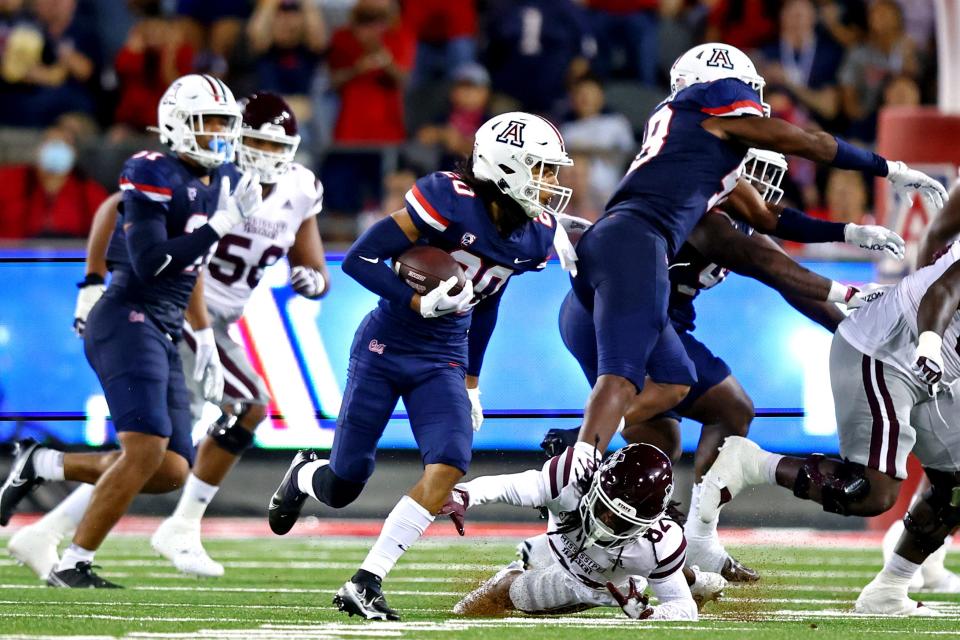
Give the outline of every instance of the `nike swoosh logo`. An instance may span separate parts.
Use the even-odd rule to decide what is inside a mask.
[[[368,262],[372,264],[376,264],[379,262],[379,258],[370,258],[362,256],[358,256],[360,259]]]
[[[159,275],[172,261],[172,256],[166,253],[164,262],[161,265],[153,274],[155,276]]]
[[[11,481],[9,485],[9,486],[14,487],[19,487],[25,484],[26,483],[26,479],[22,478],[18,478],[18,480],[16,481]]]
[[[515,264],[520,264],[531,261],[533,259],[528,259],[522,260],[515,258],[514,261]]]

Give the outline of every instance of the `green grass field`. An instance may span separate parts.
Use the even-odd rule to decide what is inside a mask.
[[[390,603],[405,616],[401,623],[365,623],[335,611],[331,604],[332,592],[354,572],[372,539],[274,539],[214,540],[206,544],[212,556],[226,563],[227,575],[219,580],[198,580],[182,576],[152,552],[145,537],[119,537],[108,541],[97,557],[104,576],[125,585],[125,591],[75,591],[45,588],[30,572],[5,556],[0,562],[0,638],[50,636],[165,638],[279,638],[314,639],[411,638],[429,640],[507,638],[511,640],[574,638],[578,640],[648,637],[658,638],[836,639],[918,637],[960,637],[960,596],[923,596],[924,601],[934,603],[945,617],[930,619],[887,619],[856,616],[851,609],[860,587],[871,579],[882,563],[879,550],[822,549],[749,546],[735,550],[739,557],[762,570],[765,578],[756,586],[728,588],[724,601],[709,604],[699,623],[649,623],[630,621],[615,609],[596,610],[562,618],[463,619],[449,613],[460,596],[513,557],[513,543],[482,539],[460,541],[426,540],[411,549],[384,584]]]

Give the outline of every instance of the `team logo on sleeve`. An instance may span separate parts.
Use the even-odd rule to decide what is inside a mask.
[[[714,48],[710,57],[706,63],[707,67],[718,67],[731,70],[735,67],[734,66],[730,59],[729,52],[727,49],[721,48]]]
[[[499,142],[510,144],[519,147],[523,147],[524,143],[523,138],[523,131],[525,127],[525,123],[513,120],[511,120],[503,131],[498,134],[495,139]]]

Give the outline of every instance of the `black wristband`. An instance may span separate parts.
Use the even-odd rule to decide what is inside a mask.
[[[77,288],[83,288],[89,286],[97,285],[101,285],[105,284],[105,280],[103,276],[95,273],[89,273],[85,275],[83,280],[77,283]]]

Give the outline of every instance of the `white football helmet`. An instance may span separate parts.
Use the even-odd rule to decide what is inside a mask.
[[[740,168],[739,176],[754,186],[763,197],[765,201],[777,205],[783,197],[784,191],[780,186],[788,167],[786,157],[782,154],[767,150],[750,148]]]
[[[744,52],[733,46],[721,43],[706,43],[689,49],[675,61],[670,71],[671,95],[675,95],[680,91],[697,83],[710,82],[725,78],[736,78],[746,83],[759,93],[762,102],[765,81],[757,72],[754,64]],[[763,103],[765,115],[769,115],[769,108]]]
[[[175,80],[165,92],[158,105],[158,128],[154,130],[159,134],[161,142],[167,145],[174,153],[183,154],[206,168],[212,168],[233,160],[235,147],[241,128],[241,114],[231,91],[221,80],[209,75],[190,74]],[[204,124],[207,116],[219,116],[228,118],[228,125],[224,131],[208,131]],[[208,144],[202,148],[196,136],[209,136]]]
[[[572,189],[543,181],[545,169],[551,169],[559,180],[559,166],[573,166],[573,161],[566,153],[563,140],[557,128],[544,118],[524,112],[510,112],[492,118],[480,126],[475,135],[473,158],[473,172],[479,178],[492,181],[501,191],[516,201],[530,218],[535,218],[544,212],[551,214],[563,213],[572,195]],[[540,201],[540,193],[550,193],[550,200],[545,204]]]

